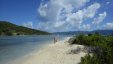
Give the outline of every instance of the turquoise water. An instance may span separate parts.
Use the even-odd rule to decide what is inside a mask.
[[[37,49],[40,49],[41,46],[45,44],[48,44],[53,43],[53,37],[54,39],[55,35],[42,35],[44,36],[41,35],[39,36],[0,36],[0,64],[7,64],[8,61],[11,61],[18,58],[30,53],[31,52]],[[62,40],[66,37],[68,36],[57,36],[58,41],[59,40]]]

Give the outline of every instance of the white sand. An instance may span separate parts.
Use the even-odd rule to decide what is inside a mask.
[[[69,44],[65,42],[65,43],[63,42],[67,40],[66,38],[65,40],[58,42],[55,44],[50,44],[41,49],[40,51],[32,53],[32,54],[23,58],[19,60],[16,60],[9,63],[14,64],[78,64],[80,62],[81,58],[82,57],[87,53],[82,52],[75,54],[69,54],[70,50],[75,49],[77,49],[79,47],[83,48],[85,46],[79,45],[72,45],[74,46],[67,45]]]

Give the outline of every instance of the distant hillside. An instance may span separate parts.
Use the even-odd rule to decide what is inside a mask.
[[[71,31],[67,32],[56,32],[52,34],[64,35],[73,35],[83,33],[88,33],[88,31]]]
[[[0,35],[45,35],[50,33],[38,30],[25,27],[16,25],[9,22],[4,21],[0,21]]]
[[[103,35],[109,35],[113,34],[113,30],[96,30],[92,31],[75,31],[63,32],[56,32],[52,34],[61,35],[71,35],[84,34],[91,34],[97,32]]]
[[[113,34],[113,30],[95,30],[91,32],[93,33],[97,32],[104,35],[108,35]]]

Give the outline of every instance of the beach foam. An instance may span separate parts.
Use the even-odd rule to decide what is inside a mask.
[[[70,50],[75,49],[77,49],[79,46],[79,48],[83,48],[85,46],[79,45],[69,45],[67,42],[67,40],[70,38],[66,38],[65,40],[60,41],[55,44],[51,44],[47,45],[37,52],[33,52],[33,53],[25,57],[20,59],[21,60],[16,60],[9,63],[12,64],[78,64],[80,62],[81,58],[81,57],[85,56],[86,53],[81,51],[82,52],[80,52],[76,54],[70,54]]]

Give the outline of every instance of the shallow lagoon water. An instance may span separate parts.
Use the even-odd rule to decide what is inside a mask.
[[[30,53],[35,50],[40,49],[43,45],[53,43],[53,39],[55,36],[58,40],[62,40],[66,37],[67,37],[69,36],[65,36],[61,35],[63,36],[49,35],[41,35],[37,36],[35,35],[33,36],[0,36],[0,64],[7,64],[7,62],[12,61],[19,58],[20,57],[24,56]]]

